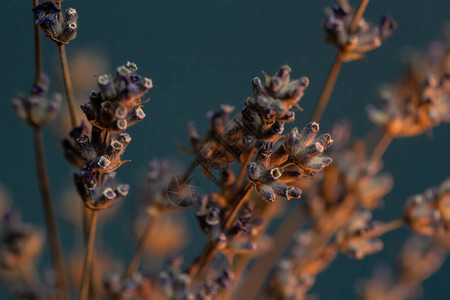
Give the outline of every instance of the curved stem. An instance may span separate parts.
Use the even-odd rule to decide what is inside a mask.
[[[343,53],[338,50],[333,64],[331,68],[326,82],[323,88],[322,93],[313,113],[312,118],[311,116],[310,122],[319,122],[325,110],[327,105],[338,76],[342,63]]]
[[[40,187],[48,237],[50,244],[50,248],[56,276],[57,284],[57,299],[66,299],[68,290],[66,274],[62,252],[61,244],[57,227],[57,224],[51,200],[48,176],[45,162],[42,139],[42,133],[40,128],[36,127],[34,130],[34,138],[35,154],[38,177]]]
[[[96,229],[98,216],[98,210],[93,210],[91,215],[90,230],[89,228],[88,241],[86,247],[85,259],[84,264],[82,280],[80,291],[80,300],[87,300],[88,296],[89,290],[90,277],[92,276],[92,265],[94,254],[94,245]]]
[[[72,127],[76,127],[79,123],[77,119],[77,116],[75,112],[75,101],[72,84],[69,68],[66,52],[64,44],[59,44],[61,45],[58,45],[60,57],[61,66],[63,74],[63,76],[65,84],[66,94],[68,102],[70,116],[71,122]]]
[[[140,238],[132,260],[131,260],[126,272],[125,275],[126,278],[133,275],[137,270],[139,266],[143,253],[151,235],[150,233],[151,233],[157,223],[157,222],[159,218],[158,216],[151,216],[147,223],[146,227],[144,229]]]

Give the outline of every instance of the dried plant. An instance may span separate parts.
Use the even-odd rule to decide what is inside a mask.
[[[392,35],[398,24],[386,15],[377,26],[372,24],[363,17],[369,1],[365,0],[355,9],[345,0],[339,0],[325,11],[324,29],[326,40],[337,48],[337,55],[309,122],[302,119],[304,113],[299,103],[309,86],[308,77],[295,77],[298,73],[285,64],[274,75],[251,79],[251,94],[239,108],[224,103],[217,111],[208,113],[208,127],[202,132],[191,122],[187,125],[190,147],[178,145],[182,152],[192,157],[192,164],[185,170],[170,159],[156,158],[150,162],[143,178],[132,224],[137,242],[129,263],[112,257],[109,246],[102,243],[100,232],[102,212],[119,204],[129,193],[132,187],[119,181],[120,167],[129,161],[125,152],[132,140],[128,130],[146,117],[142,106],[149,101],[144,97],[153,86],[152,80],[138,74],[136,63],[127,62],[112,73],[95,77],[97,88],[84,97],[88,100],[77,110],[65,46],[77,37],[79,13],[71,7],[63,12],[60,0],[40,3],[35,0],[32,7],[35,23],[35,76],[30,95],[17,94],[11,103],[18,117],[33,129],[36,163],[53,269],[46,280],[41,280],[35,265],[46,239],[43,231],[21,221],[20,214],[0,202],[0,276],[14,299],[176,299],[311,299],[310,290],[318,279],[318,275],[326,270],[341,253],[353,259],[362,259],[383,250],[383,235],[405,225],[415,234],[400,253],[398,272],[394,275],[385,270],[377,271],[372,278],[358,284],[357,291],[360,299],[414,299],[419,293],[422,282],[439,269],[449,248],[448,235],[450,228],[450,181],[405,200],[404,214],[391,221],[374,221],[372,211],[382,205],[384,196],[393,188],[393,176],[383,171],[382,156],[394,138],[416,136],[450,121],[450,66],[448,41],[435,43],[424,53],[414,53],[408,60],[405,74],[396,83],[381,88],[381,107],[368,106],[368,117],[383,133],[378,141],[370,134],[364,139],[352,136],[351,124],[344,122],[336,123],[331,130],[320,130],[319,124],[343,63],[365,59],[367,53],[377,48]],[[78,195],[67,200],[83,209],[70,211],[65,217],[73,222],[80,218],[83,253],[72,257],[68,274],[53,204],[42,142],[42,128],[58,115],[71,119],[71,129],[61,143],[67,162],[74,168],[73,183]],[[50,81],[43,73],[40,29],[58,48],[69,112],[58,111],[63,98],[59,93],[47,99]],[[187,217],[194,218],[207,243],[203,246],[195,245],[197,259],[185,261],[182,254],[191,229],[185,221]],[[197,170],[215,187],[209,192],[200,189],[193,175]],[[284,217],[272,236],[273,221],[279,215]],[[84,115],[80,122],[80,110]]]

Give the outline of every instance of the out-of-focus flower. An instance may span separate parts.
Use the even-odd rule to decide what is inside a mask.
[[[369,211],[361,211],[353,216],[351,220],[337,234],[336,241],[340,250],[346,253],[353,258],[362,259],[366,255],[372,254],[381,251],[383,248],[383,242],[378,238],[379,234],[377,230],[382,224],[378,222],[371,221],[372,215]]]
[[[418,135],[429,130],[443,122],[450,122],[450,56],[447,44],[440,42],[433,42],[426,53],[411,55],[408,62],[405,74],[398,82],[382,88],[381,93],[382,104],[380,109],[370,106],[367,108],[369,118],[377,125],[382,127],[386,133],[394,137],[405,137]]]
[[[118,269],[108,273],[103,273],[103,285],[108,299],[127,300],[143,300],[150,299],[154,297],[162,297],[161,291],[153,288],[153,285],[150,279],[145,277],[138,273],[136,273],[131,277],[125,279],[123,275],[123,271],[119,267]]]
[[[450,231],[450,179],[445,180],[439,188],[433,188],[429,189],[422,194],[416,195],[409,198],[405,204],[404,215],[404,219],[407,225],[415,232],[427,235],[441,234]]]
[[[61,94],[54,94],[49,100],[47,96],[49,84],[49,80],[43,73],[41,82],[34,83],[31,89],[31,94],[28,98],[24,94],[18,93],[12,101],[12,106],[18,117],[32,127],[39,128],[45,125],[55,117],[61,105],[62,98]]]
[[[362,17],[357,21],[355,28],[350,28],[355,14],[354,10],[349,4],[347,0],[339,0],[331,7],[327,7],[325,11],[326,17],[323,24],[326,34],[326,40],[336,46],[342,54],[344,61],[351,61],[363,59],[365,53],[381,46],[382,42],[390,36],[397,27],[396,22],[388,16],[383,16],[379,24],[375,25],[369,23]]]
[[[34,261],[41,252],[44,241],[44,235],[42,231],[30,225],[22,223],[20,214],[12,211],[2,216],[0,239],[0,268],[10,270],[16,270],[25,267]]]
[[[376,271],[373,277],[358,285],[357,291],[361,299],[368,300],[402,300],[415,299],[422,294],[421,284],[441,267],[445,259],[446,255],[445,251],[436,245],[430,238],[416,235],[407,240],[399,254],[399,265],[395,276],[388,270],[384,269]]]

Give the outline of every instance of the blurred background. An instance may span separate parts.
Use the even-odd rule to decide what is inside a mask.
[[[310,85],[300,103],[304,110],[286,130],[306,125],[317,100],[336,52],[333,46],[325,43],[321,24],[325,7],[331,5],[332,1],[317,0],[237,1],[226,0],[168,1],[82,1],[64,0],[62,8],[76,8],[80,18],[77,38],[66,47],[74,77],[74,87],[80,104],[88,101],[88,93],[96,84],[96,75],[113,72],[117,66],[132,60],[139,66],[139,74],[153,79],[154,88],[147,94],[152,100],[143,106],[148,118],[128,130],[133,139],[123,158],[132,160],[119,169],[118,179],[131,184],[132,192],[118,208],[114,216],[106,221],[100,233],[102,248],[115,258],[129,260],[134,249],[133,218],[136,213],[136,199],[148,162],[154,157],[168,157],[187,167],[192,158],[183,156],[176,147],[177,141],[187,145],[186,123],[193,119],[200,130],[206,128],[206,113],[224,103],[234,105],[239,112],[246,98],[251,95],[251,80],[263,71],[272,74],[286,63],[292,67],[292,77],[309,76]],[[391,38],[361,61],[344,64],[321,124],[321,131],[327,131],[335,121],[346,119],[352,121],[354,136],[363,137],[372,127],[365,114],[365,106],[370,103],[378,104],[378,90],[384,84],[394,82],[403,71],[402,56],[411,49],[424,49],[433,40],[443,38],[442,29],[448,18],[450,2],[439,0],[419,1],[403,0],[370,2],[365,15],[367,20],[377,23],[385,12],[397,20],[398,28]],[[33,24],[30,1],[4,1],[0,21],[5,36],[1,46],[0,62],[4,73],[0,82],[2,92],[0,104],[2,136],[0,182],[8,192],[13,206],[21,211],[24,221],[44,226],[39,190],[37,184],[31,130],[14,115],[9,102],[16,92],[28,93],[33,79]],[[403,204],[407,197],[439,184],[450,175],[450,124],[443,124],[433,130],[433,134],[405,139],[395,139],[383,158],[386,171],[393,174],[395,185],[382,207],[374,212],[375,219],[392,220],[402,215]],[[363,261],[352,260],[342,255],[319,277],[311,292],[319,294],[321,299],[356,299],[355,286],[360,278],[369,277],[376,264],[394,265],[396,254],[410,232],[406,229],[401,229],[382,237],[386,247],[382,253],[366,257]],[[59,218],[64,248],[74,254],[82,238],[70,220],[73,204],[72,169],[63,157],[60,141],[69,129],[67,120],[61,118],[45,128],[45,145],[53,199],[61,216],[64,210],[69,217]],[[450,262],[446,262],[440,271],[424,283],[424,299],[448,299]],[[51,91],[62,92],[57,47],[48,39],[43,39],[44,70],[52,80]],[[188,263],[202,250],[197,246],[186,247],[185,259]],[[189,243],[204,241],[192,221]],[[50,261],[47,253],[41,257],[41,269],[48,268]],[[186,237],[175,233],[174,239]],[[350,1],[355,7],[360,1]],[[61,111],[67,115],[67,107]]]

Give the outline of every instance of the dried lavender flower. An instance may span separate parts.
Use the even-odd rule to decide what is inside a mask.
[[[146,102],[140,99],[147,91],[153,87],[152,81],[137,74],[137,65],[129,61],[128,63],[117,68],[116,73],[112,76],[107,74],[99,76],[97,82],[99,89],[91,92],[90,97],[90,102],[83,105],[81,107],[89,122],[96,127],[114,132],[122,132],[129,127],[142,120],[146,116],[142,109],[142,104]]]
[[[50,2],[45,2],[33,8],[33,12],[35,19],[35,23],[41,27],[48,37],[58,44],[66,44],[75,38],[77,33],[78,25],[77,26],[78,15],[76,10],[72,8],[67,9],[63,18],[61,10],[57,4],[49,1]]]
[[[415,232],[426,235],[432,235],[445,233],[450,230],[450,179],[445,180],[439,188],[431,188],[421,194],[410,197],[405,204],[404,213],[404,219],[407,225]]]
[[[17,116],[30,126],[36,128],[40,128],[52,120],[56,115],[61,105],[62,95],[57,93],[53,94],[51,98],[47,98],[49,83],[49,79],[43,74],[41,82],[36,82],[32,85],[30,97],[26,97],[23,93],[18,93],[12,101],[12,106]]]
[[[450,122],[450,66],[447,64],[450,56],[448,49],[448,44],[441,42],[433,42],[425,53],[418,53],[410,57],[407,64],[406,72],[399,81],[391,85],[383,87],[380,93],[382,102],[381,108],[376,108],[370,105],[367,109],[369,119],[377,125],[382,127],[386,133],[393,137],[406,137],[418,135],[430,130],[443,122]]]
[[[1,223],[0,242],[0,268],[8,270],[17,270],[25,267],[33,262],[41,252],[44,242],[44,235],[42,231],[30,225],[22,223],[20,214],[13,211],[4,215]]]
[[[351,27],[355,11],[349,4],[347,0],[341,0],[336,2],[333,6],[327,7],[325,11],[326,17],[323,24],[326,34],[326,40],[336,46],[343,55],[342,59],[345,61],[351,61],[363,59],[365,53],[381,46],[382,42],[390,36],[397,27],[396,22],[387,15],[383,16],[379,24],[375,25],[368,23],[365,19],[361,17],[354,28]]]

